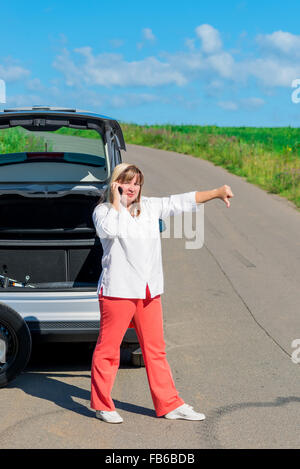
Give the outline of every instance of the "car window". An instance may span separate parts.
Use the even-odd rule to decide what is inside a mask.
[[[71,129],[63,127],[57,131],[32,131],[26,130],[21,127],[0,130],[0,182],[4,177],[10,179],[9,174],[13,171],[6,166],[15,166],[13,170],[14,176],[18,180],[22,179],[21,172],[26,181],[36,173],[35,182],[39,177],[41,181],[46,181],[48,175],[51,181],[101,181],[107,178],[107,161],[104,142],[100,134],[95,130],[83,130]],[[35,171],[30,171],[29,167],[33,168],[32,163],[35,167]],[[61,166],[54,169],[53,163],[56,167],[58,162]],[[23,168],[16,168],[21,164]],[[32,165],[27,166],[27,162]]]

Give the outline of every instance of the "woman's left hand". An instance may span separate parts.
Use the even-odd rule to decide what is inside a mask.
[[[226,185],[224,185],[218,189],[218,198],[219,198],[224,201],[227,206],[228,209],[230,206],[229,198],[234,197],[234,195],[231,190],[230,186]]]

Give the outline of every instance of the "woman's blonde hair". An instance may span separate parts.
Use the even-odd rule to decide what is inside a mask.
[[[113,203],[113,196],[110,190],[111,185],[113,182],[126,183],[131,181],[136,174],[138,176],[137,181],[140,186],[140,190],[137,198],[132,205],[134,205],[134,209],[130,212],[133,216],[136,208],[136,216],[139,216],[141,212],[141,208],[140,204],[142,187],[144,183],[144,176],[142,172],[136,165],[127,163],[121,163],[116,166],[113,171],[111,178],[110,183],[107,190],[105,198],[106,202]],[[99,203],[103,203],[103,199],[100,199]]]

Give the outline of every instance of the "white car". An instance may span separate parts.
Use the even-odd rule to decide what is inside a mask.
[[[113,168],[121,162],[121,151],[126,149],[121,127],[116,120],[86,111],[36,106],[31,108],[9,109],[0,112],[0,361],[0,387],[4,386],[24,369],[30,357],[32,336],[49,341],[96,341],[99,329],[100,314],[96,289],[101,270],[102,246],[92,223],[92,212],[108,185]],[[134,329],[128,329],[123,342],[134,344],[132,356],[133,365],[144,365]]]

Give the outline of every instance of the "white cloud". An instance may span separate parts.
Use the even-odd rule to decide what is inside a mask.
[[[256,97],[252,97],[248,98],[243,98],[236,101],[220,101],[216,104],[220,107],[225,110],[232,111],[236,111],[239,109],[244,109],[249,111],[258,109],[259,108],[264,105],[264,100],[260,98]]]
[[[183,73],[171,67],[170,64],[162,62],[154,57],[149,57],[139,61],[128,61],[124,60],[122,55],[118,54],[110,54],[104,53],[94,56],[91,47],[83,47],[74,50],[76,55],[73,59],[68,51],[65,48],[61,55],[56,58],[53,65],[64,74],[67,86],[94,85],[98,85],[107,87],[114,86],[158,86],[170,84],[174,84],[181,86],[185,84],[187,80]]]
[[[113,39],[109,41],[110,45],[114,48],[118,48],[122,46],[123,46],[124,42],[123,40],[119,39]]]
[[[173,68],[185,75],[188,81],[194,80],[198,78],[203,79],[206,83],[212,79],[224,78],[236,81],[237,74],[235,61],[233,57],[229,52],[222,50],[222,44],[219,33],[216,29],[209,25],[205,24],[196,28],[197,35],[202,39],[202,46],[201,50],[195,49],[195,39],[186,39],[185,43],[190,50],[187,52],[181,52],[173,54],[164,54],[164,55]]]
[[[252,97],[248,98],[244,98],[240,100],[241,106],[242,107],[246,109],[252,110],[253,109],[257,109],[261,107],[265,104],[265,101],[263,99],[256,97]]]
[[[202,48],[203,52],[208,53],[212,53],[217,52],[222,49],[222,42],[220,36],[219,31],[210,25],[208,24],[203,24],[199,26],[195,30],[197,35],[202,41]]]
[[[44,86],[42,84],[40,79],[39,78],[35,78],[27,81],[26,85],[27,89],[31,90],[40,91],[44,90]]]
[[[221,101],[217,103],[217,105],[225,110],[235,111],[239,109],[238,103],[231,101]]]
[[[220,77],[229,78],[235,78],[235,62],[232,56],[232,55],[227,52],[219,52],[221,53],[211,55],[207,59],[207,63],[211,68],[213,70],[217,72]]]
[[[25,78],[29,75],[30,75],[30,71],[20,66],[16,65],[8,65],[6,66],[0,65],[0,78],[6,81],[7,82],[13,82],[24,79]]]
[[[137,94],[139,93],[133,93],[129,94],[127,93],[122,95],[115,95],[106,99],[107,103],[113,107],[117,108],[128,107],[134,107],[158,101],[161,101],[161,97],[145,93]]]
[[[69,51],[65,48],[62,51],[61,55],[57,56],[53,64],[54,68],[55,68],[61,71],[64,75],[66,80],[66,84],[69,86],[73,86],[76,83],[80,84],[80,80],[81,80],[80,76],[81,74],[79,70],[75,65],[70,57]]]
[[[265,85],[272,87],[290,87],[293,79],[300,77],[300,65],[299,61],[300,55],[300,35],[295,35],[291,33],[280,30],[269,34],[260,34],[256,36],[256,41],[260,47],[263,56],[251,61],[245,63],[244,66],[247,75],[252,75]]]
[[[206,61],[201,52],[195,51],[191,51],[189,52],[180,52],[172,54],[165,53],[161,54],[174,70],[180,71],[185,76],[188,81],[190,81],[192,77],[191,72],[204,71],[208,69]]]
[[[153,41],[156,39],[151,29],[149,28],[144,28],[142,31],[143,36],[146,40]]]
[[[216,98],[222,96],[222,94],[226,86],[225,82],[218,79],[212,79],[210,82],[205,85],[205,95],[210,98]]]
[[[75,90],[70,88],[63,94],[65,95],[59,97],[72,103],[76,100],[82,108],[86,109],[87,107],[96,111],[100,109],[111,109],[131,108],[136,107],[154,102],[161,101],[161,96],[148,93],[127,93],[129,92],[108,94],[95,91],[87,88],[77,89]]]
[[[67,87],[74,87],[78,92],[90,89],[94,86],[109,88],[129,88],[146,87],[150,88],[173,85],[181,87],[193,82],[198,88],[202,86],[205,94],[216,101],[217,106],[228,111],[247,110],[257,110],[265,104],[264,99],[256,97],[231,99],[229,92],[233,92],[232,96],[238,96],[238,91],[247,87],[250,79],[263,88],[266,94],[270,93],[278,87],[290,87],[293,79],[300,77],[300,61],[295,60],[291,53],[298,44],[300,37],[280,31],[267,35],[259,35],[256,39],[260,47],[256,52],[257,56],[250,55],[243,57],[242,53],[237,54],[232,50],[226,50],[223,45],[219,31],[209,24],[202,24],[195,29],[196,33],[195,37],[185,39],[185,49],[174,53],[163,52],[158,56],[150,56],[135,60],[127,60],[124,55],[116,53],[104,53],[96,54],[91,47],[85,46],[71,51],[66,48],[55,59],[53,66],[62,73]],[[106,100],[104,94],[97,94],[96,98],[108,106],[117,107],[136,106],[158,100],[158,97],[148,93],[123,93],[115,94]],[[143,28],[144,40],[154,40],[155,36],[150,28]],[[224,90],[228,91],[225,96],[229,99],[224,99]],[[201,39],[201,47],[197,39]],[[264,54],[260,54],[263,48]],[[140,48],[144,46],[141,42]]]
[[[236,80],[236,65],[234,59],[231,54],[221,51],[219,53],[208,55],[203,55],[203,53],[195,50],[196,51],[182,52],[171,54],[164,54],[163,56],[173,69],[180,73],[185,77],[187,82],[198,80],[204,81],[204,83],[210,82],[214,79],[224,79],[222,78],[230,79],[234,81]]]
[[[185,40],[185,44],[188,48],[189,49],[193,51],[195,50],[195,39],[186,38]]]
[[[44,102],[43,98],[39,95],[31,94],[19,94],[17,95],[7,96],[7,105],[10,106],[15,106],[19,107],[26,106],[39,105],[44,103]]]
[[[295,35],[281,31],[277,31],[269,35],[257,35],[256,40],[265,55],[254,59],[242,58],[238,61],[234,58],[233,54],[223,50],[219,32],[210,25],[201,25],[196,28],[197,35],[202,39],[202,50],[207,54],[203,58],[199,53],[196,60],[195,50],[186,55],[185,62],[188,65],[192,60],[193,64],[192,70],[202,70],[207,72],[203,77],[207,80],[207,74],[210,76],[215,73],[214,79],[222,78],[233,82],[242,86],[246,86],[249,78],[254,77],[258,83],[269,88],[280,87],[290,87],[292,80],[300,76],[300,62],[294,59],[300,56],[300,35]],[[181,62],[184,62],[181,56]],[[195,78],[192,74],[191,78]]]
[[[268,87],[290,87],[293,79],[300,77],[300,64],[292,60],[290,61],[284,59],[267,57],[263,59],[259,58],[254,60],[245,61],[238,65],[239,76],[242,77],[247,78],[251,76],[255,77],[259,82]]]
[[[261,34],[257,35],[256,40],[257,42],[264,51],[270,51],[279,52],[288,55],[292,55],[295,57],[300,57],[300,35],[295,35],[287,32],[281,31],[276,31],[271,34],[267,34],[265,35]]]
[[[217,79],[213,80],[212,80],[210,84],[209,82],[208,88],[217,90],[223,89],[224,85],[225,84],[221,81]]]

